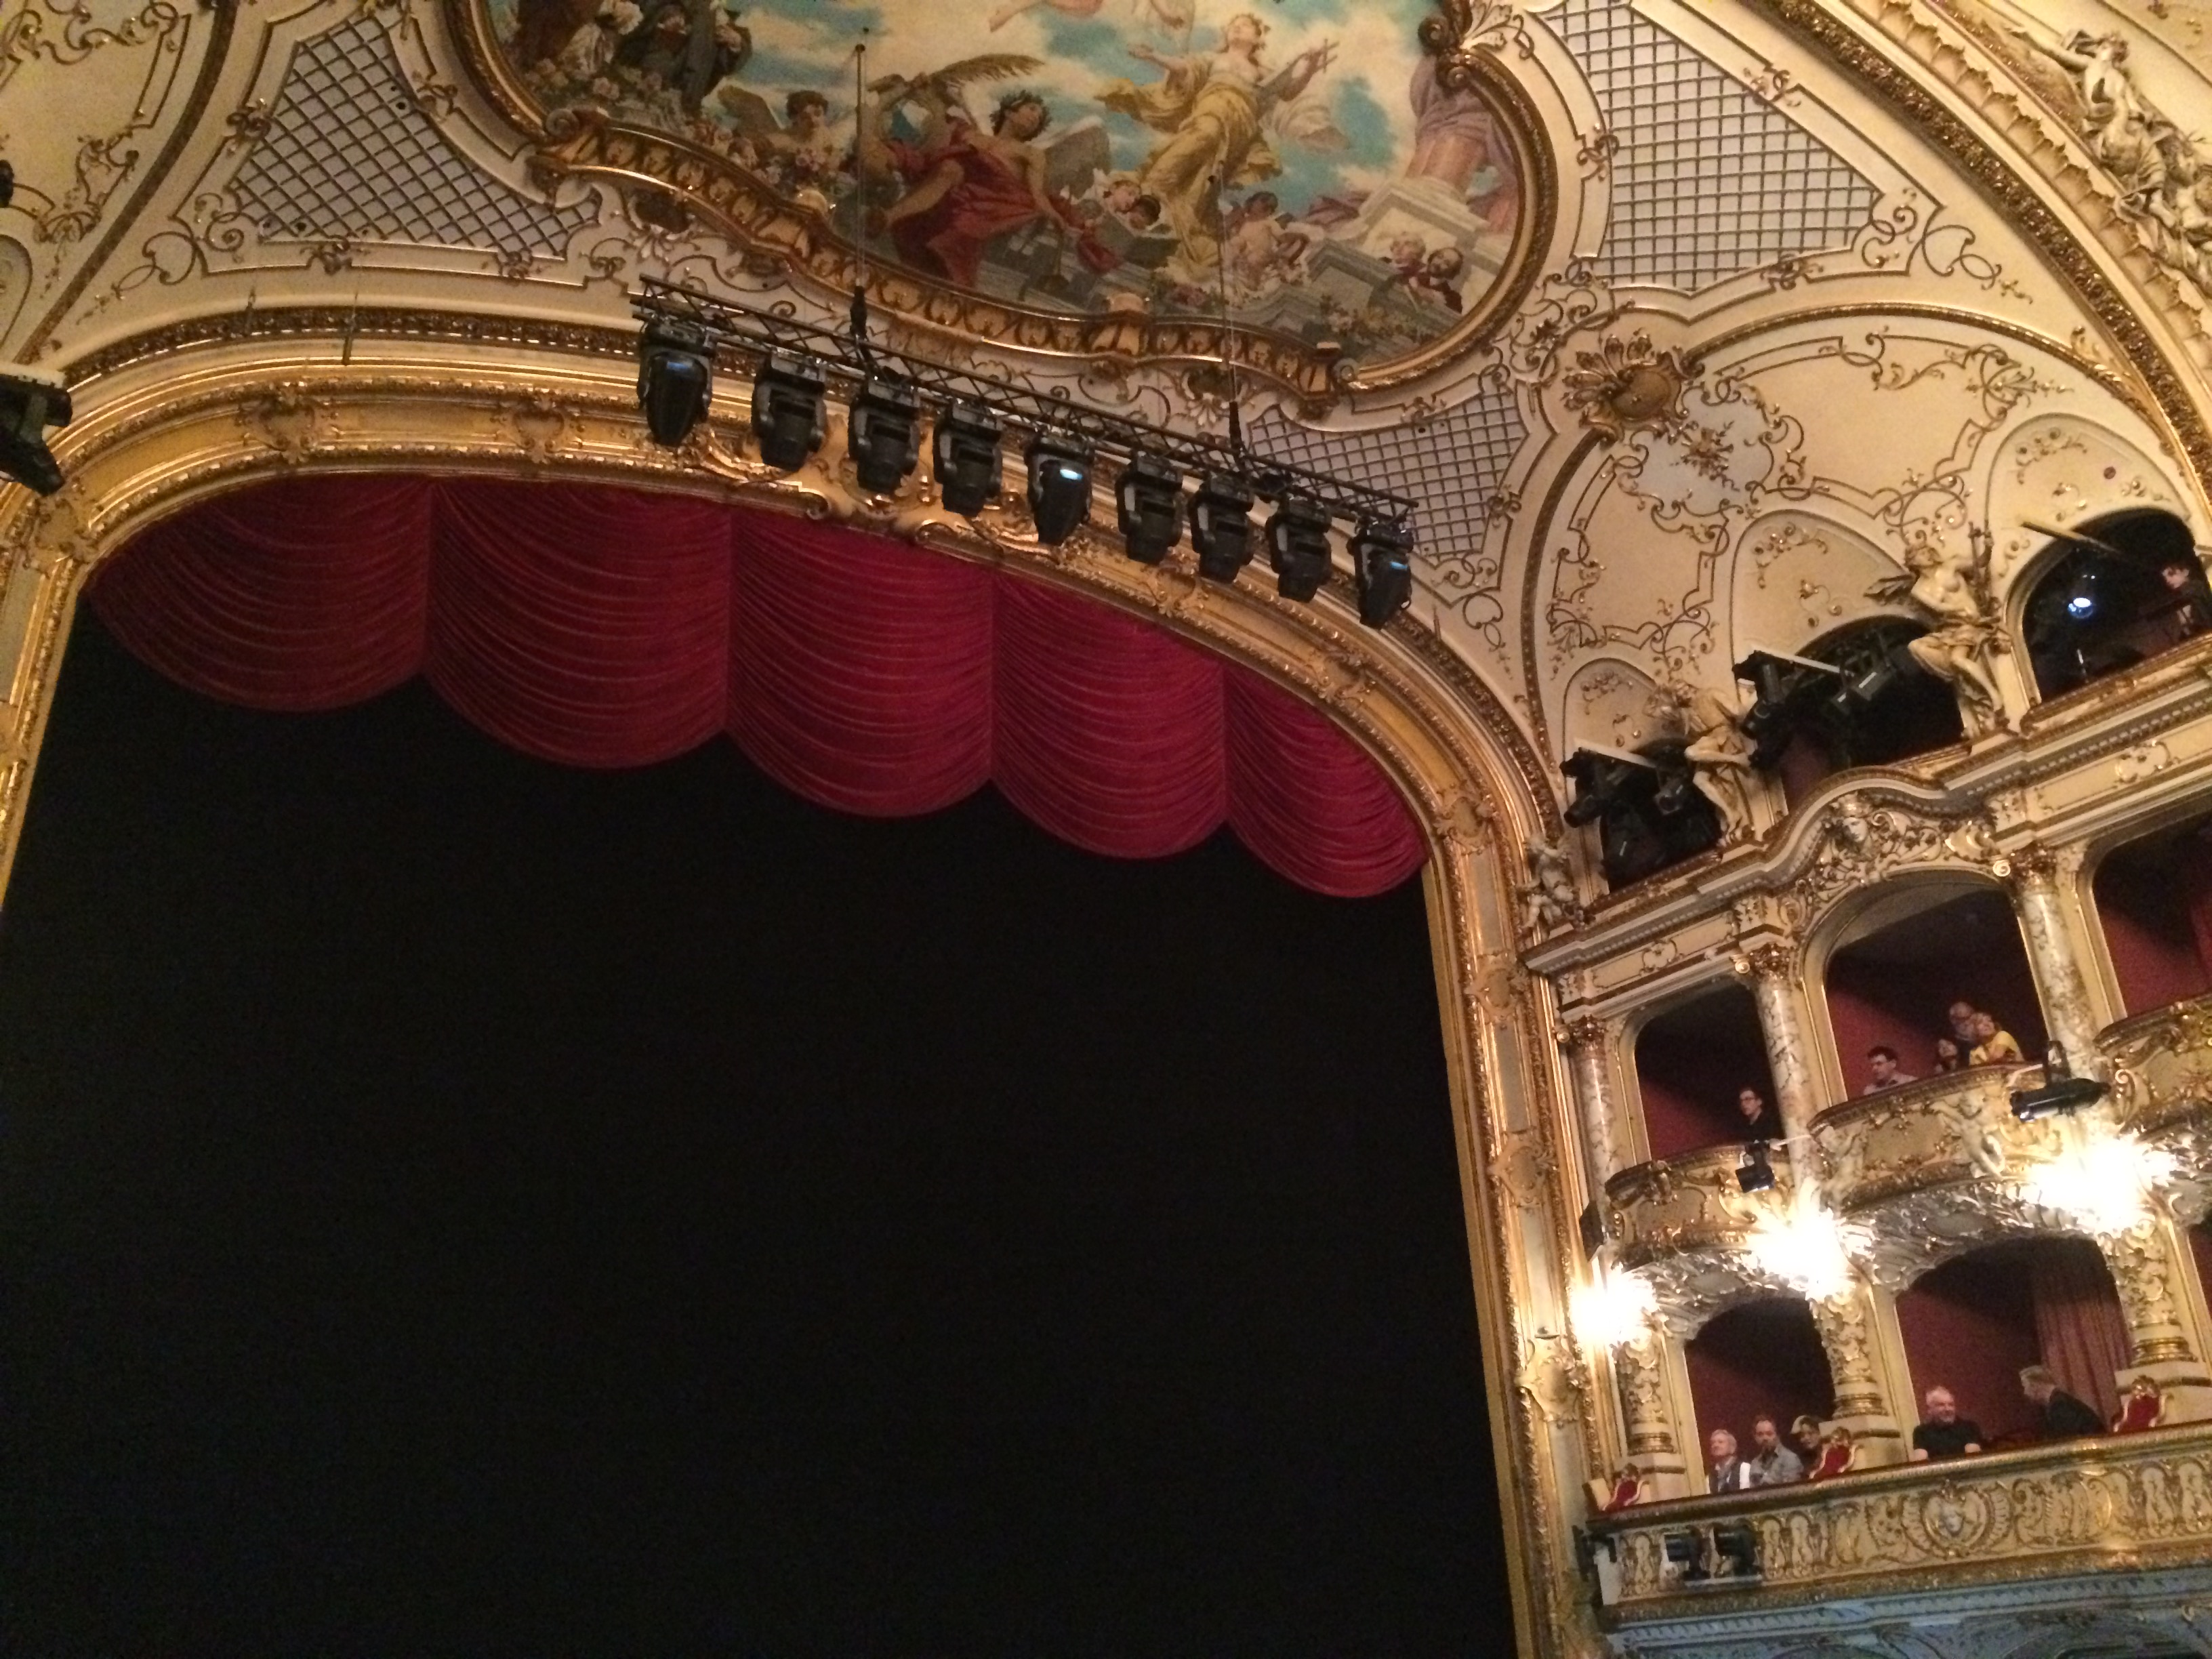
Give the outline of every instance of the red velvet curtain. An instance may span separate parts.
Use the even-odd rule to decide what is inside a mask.
[[[1114,857],[1160,856],[1194,846],[1227,821],[1255,854],[1293,882],[1348,897],[1387,890],[1420,866],[1424,848],[1404,802],[1371,761],[1326,720],[1286,693],[1104,605],[875,537],[676,497],[582,486],[368,477],[290,481],[216,502],[155,527],[102,570],[88,597],[111,629],[148,663],[196,690],[252,707],[306,711],[358,702],[422,672],[457,711],[499,739],[549,760],[596,768],[644,764],[683,752],[725,728],[762,769],[806,799],[856,814],[903,815],[949,805],[988,781],[1054,835]]]

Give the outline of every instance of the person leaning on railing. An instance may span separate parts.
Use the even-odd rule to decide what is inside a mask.
[[[2024,1394],[2038,1407],[2042,1438],[2054,1440],[2103,1433],[2106,1425],[2098,1413],[2087,1403],[2058,1387],[2053,1372],[2039,1364],[2022,1369],[2019,1375]]]
[[[1939,1461],[1980,1453],[1986,1441],[1979,1425],[1958,1415],[1954,1396],[1948,1388],[1939,1385],[1928,1390],[1924,1397],[1925,1418],[1912,1431],[1912,1461]]]

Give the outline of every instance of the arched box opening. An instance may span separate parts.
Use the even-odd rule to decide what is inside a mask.
[[[2101,1423],[2111,1423],[2119,1407],[2115,1374],[2126,1364],[2129,1352],[2125,1322],[2108,1267],[2094,1245],[2080,1238],[2038,1237],[1985,1246],[1931,1269],[1897,1297],[1896,1310],[1915,1391],[1911,1410],[1919,1412],[1930,1389],[1947,1387],[1955,1397],[1959,1415],[1980,1425],[1984,1450],[2037,1443],[2045,1438],[2038,1409],[2023,1392],[2019,1372],[2038,1364],[2051,1370],[2059,1387],[2089,1407]]]
[[[2029,668],[2039,696],[2046,701],[2138,664],[2203,634],[2212,623],[2212,593],[2186,524],[2170,512],[2142,509],[2100,519],[2080,527],[2080,539],[2054,543],[2040,557],[2050,561],[2028,592],[2022,619]]]
[[[2140,1014],[2212,992],[2212,814],[2130,841],[2112,850],[2097,866],[2092,884],[2095,908],[2127,1014]]]
[[[1825,986],[1833,1035],[1847,1087],[1853,1096],[1975,1063],[1976,1045],[1953,1024],[1953,1012],[1961,1006],[1990,1017],[2025,1059],[2040,1057],[2048,1038],[2016,920],[2006,898],[1992,888],[1948,880],[1906,882],[1872,896],[1827,961]],[[1883,1079],[1875,1051],[1887,1049],[1896,1056],[1895,1074]],[[2011,1063],[2001,1044],[1985,1045],[1986,1063]]]
[[[1741,1096],[1747,1090],[1758,1095],[1766,1116],[1757,1130],[1775,1139],[1780,1133],[1771,1075],[1755,1005],[1747,989],[1731,982],[1715,987],[1651,1018],[1637,1035],[1635,1054],[1637,1080],[1650,1153],[1655,1160],[1751,1138],[1754,1132],[1742,1109]]]
[[[1805,1450],[1790,1441],[1790,1425],[1801,1415],[1824,1420],[1833,1409],[1833,1386],[1830,1366],[1808,1305],[1802,1297],[1771,1297],[1741,1304],[1712,1317],[1685,1346],[1685,1359],[1702,1449],[1715,1430],[1729,1430],[1747,1457],[1754,1453],[1753,1425],[1759,1417],[1772,1417],[1782,1441],[1802,1458]]]
[[[1952,689],[1920,667],[1907,647],[1928,630],[1917,622],[1882,617],[1856,623],[1822,636],[1804,648],[1804,658],[1837,668],[1836,676],[1813,674],[1802,684],[1784,745],[1772,767],[1793,809],[1824,779],[1845,769],[1894,763],[1961,743],[1965,732]]]

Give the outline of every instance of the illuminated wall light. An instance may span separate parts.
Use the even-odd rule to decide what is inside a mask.
[[[2090,1132],[2087,1137],[2030,1168],[2022,1182],[2023,1194],[2030,1205],[2059,1214],[2094,1237],[2109,1237],[2124,1234],[2149,1220],[2179,1168],[2172,1152],[2147,1145],[2131,1134]]]
[[[1637,1341],[1647,1334],[1658,1309],[1650,1282],[1632,1272],[1608,1272],[1601,1268],[1594,1279],[1575,1285],[1571,1291],[1569,1310],[1571,1327],[1586,1348],[1610,1349]]]
[[[1808,1206],[1760,1215],[1746,1234],[1745,1249],[1759,1273],[1792,1286],[1810,1300],[1824,1300],[1850,1292],[1858,1279],[1855,1261],[1870,1251],[1872,1237],[1863,1227],[1842,1221],[1826,1209]]]

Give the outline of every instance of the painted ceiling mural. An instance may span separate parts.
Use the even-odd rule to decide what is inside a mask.
[[[1238,326],[1286,337],[1354,364],[1400,357],[1453,332],[1498,289],[1514,260],[1526,210],[1526,163],[1495,98],[1477,86],[1447,88],[1420,37],[1431,0],[1270,0],[1262,11],[1231,0],[887,0],[873,4],[777,0],[727,10],[713,0],[481,0],[507,62],[547,110],[586,110],[684,140],[751,173],[787,203],[818,213],[847,244],[933,282],[1024,307],[1085,314],[1231,316]]]

